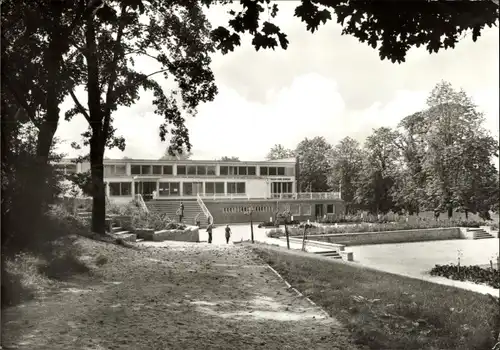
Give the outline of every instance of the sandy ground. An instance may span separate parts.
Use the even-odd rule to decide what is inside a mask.
[[[161,247],[144,247],[138,251],[84,239],[80,242],[87,255],[83,257],[93,267],[91,276],[80,276],[64,283],[65,288],[56,290],[39,300],[2,310],[2,344],[3,348],[28,349],[83,349],[87,350],[122,349],[355,349],[348,339],[348,334],[334,318],[326,317],[324,312],[287,288],[281,280],[249,250],[241,246],[198,244],[172,242]],[[109,260],[100,268],[92,264],[96,257],[105,255]]]

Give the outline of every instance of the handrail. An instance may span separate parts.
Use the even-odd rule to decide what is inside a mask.
[[[208,219],[210,223],[210,224],[214,224],[212,215],[206,206],[201,197],[199,193],[197,195],[197,201],[202,210],[204,214]]]
[[[147,213],[149,213],[149,210],[141,194],[136,194],[135,196],[138,203],[142,210],[143,210]]]

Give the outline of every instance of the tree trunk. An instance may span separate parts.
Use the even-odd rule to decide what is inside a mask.
[[[287,249],[290,249],[290,247],[289,234],[288,229],[286,224],[286,220],[285,223],[285,225],[284,225],[286,237],[287,243]]]
[[[103,162],[104,156],[104,144],[101,142],[99,133],[94,133],[91,139],[90,146],[90,153],[91,173],[93,188],[93,197],[92,220],[92,232],[99,234],[104,235],[106,230],[105,220],[106,216],[106,200],[104,180]]]

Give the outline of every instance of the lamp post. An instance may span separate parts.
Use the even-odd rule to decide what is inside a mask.
[[[249,206],[248,210],[245,213],[246,216],[247,214],[250,218],[251,232],[251,239],[252,245],[254,242],[253,223],[253,217],[252,215],[254,210],[252,206]]]

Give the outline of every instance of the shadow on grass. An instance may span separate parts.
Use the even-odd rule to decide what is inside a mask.
[[[353,341],[357,344],[372,349],[491,349],[497,341],[500,322],[500,311],[498,300],[492,297],[469,291],[363,268],[339,262],[319,260],[313,256],[295,254],[279,249],[260,247],[254,249],[260,257],[278,271],[288,282],[326,310],[332,316],[338,319],[350,331]]]
[[[17,305],[23,302],[29,301],[34,299],[35,295],[35,289],[31,286],[26,286],[22,281],[23,276],[19,274],[13,274],[6,270],[2,269],[1,284],[1,304],[2,308]]]
[[[45,217],[40,222],[40,228],[32,231],[17,231],[18,237],[9,241],[7,245],[2,245],[2,306],[14,306],[26,301],[32,300],[42,290],[57,281],[66,281],[79,274],[88,274],[91,269],[79,260],[81,253],[77,243],[78,236],[74,234],[86,228],[74,224],[71,220],[51,214]],[[29,232],[23,235],[19,232]]]

